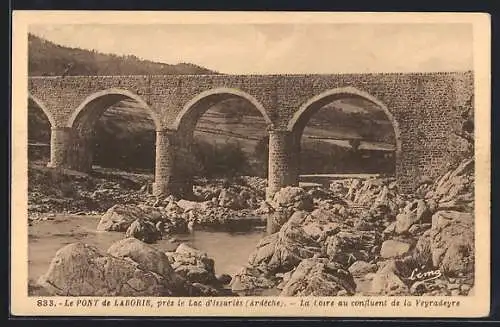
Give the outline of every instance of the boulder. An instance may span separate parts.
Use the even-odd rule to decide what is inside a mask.
[[[245,207],[244,202],[240,197],[238,193],[234,192],[229,189],[222,189],[218,198],[218,204],[219,206],[229,208],[235,210],[243,209]]]
[[[129,238],[132,237],[146,243],[153,243],[162,238],[161,233],[152,222],[141,219],[138,219],[132,222],[126,232],[125,236]]]
[[[412,254],[417,266],[427,266],[432,267],[432,261],[431,238],[431,231],[432,230],[428,229],[419,237],[416,244]]]
[[[349,272],[355,277],[365,276],[367,274],[376,272],[378,268],[376,264],[365,262],[367,261],[358,260],[353,263],[348,269]]]
[[[425,223],[423,224],[416,224],[412,225],[408,231],[409,234],[416,236],[416,235],[420,235],[431,227],[431,224],[429,223]]]
[[[424,200],[415,200],[407,205],[403,210],[403,212],[397,215],[396,218],[395,232],[398,234],[408,232],[412,225],[418,222],[428,222],[430,217],[430,213]]]
[[[250,256],[248,261],[251,266],[260,266],[258,265],[269,263],[274,255],[277,245],[279,238],[279,233],[275,233],[262,238],[259,242],[256,247],[256,249]]]
[[[146,270],[151,271],[163,276],[168,277],[172,275],[174,271],[170,264],[167,256],[159,250],[135,238],[125,238],[114,243],[108,248],[107,253],[115,257],[124,258],[128,258],[137,263]]]
[[[183,234],[188,233],[189,229],[188,228],[188,223],[185,218],[177,217],[172,217],[164,221],[164,224],[162,233],[169,235],[174,234]],[[191,222],[194,224],[194,221]]]
[[[146,219],[147,217],[146,213],[139,207],[135,205],[119,205],[119,204],[111,207],[101,218],[97,227],[97,231],[112,231],[125,232],[129,227],[131,223],[137,219]]]
[[[430,230],[430,244],[433,266],[438,267],[449,275],[456,275],[473,273],[474,269],[474,219],[473,214],[453,211],[438,211],[432,217],[432,226]]]
[[[194,290],[195,295],[193,296],[211,297],[216,296],[227,295],[225,294],[221,294],[223,293],[221,289],[215,288],[215,287],[198,283],[194,282],[196,283],[192,283],[192,287]],[[231,294],[227,294],[228,297]]]
[[[267,289],[271,288],[275,286],[274,282],[262,276],[256,274],[248,268],[244,267],[241,271],[235,274],[232,279],[230,285],[232,292],[242,292],[246,294],[250,291],[254,291],[256,289]]]
[[[369,260],[371,256],[370,249],[378,243],[378,237],[376,232],[362,231],[354,232],[342,231],[332,236],[328,237],[324,245],[324,251],[332,261],[338,262],[347,267],[354,262],[358,260]]]
[[[268,215],[268,231],[270,234],[278,232],[283,225],[287,222],[294,212],[294,208],[286,208],[278,207],[274,212]]]
[[[144,218],[154,223],[161,221],[165,219],[165,215],[164,214],[159,208],[142,204],[139,204],[138,207],[143,211],[145,215]]]
[[[379,206],[384,206],[388,207],[390,206],[389,197],[389,190],[387,186],[388,185],[384,185],[378,194],[377,194],[375,199],[372,205],[372,208],[375,208]]]
[[[382,244],[380,252],[380,256],[385,259],[392,258],[401,257],[405,255],[409,252],[410,248],[410,244],[403,242],[395,240],[387,240],[382,243]]]
[[[383,265],[379,269],[375,274],[371,282],[370,293],[374,295],[379,295],[400,296],[409,295],[410,291],[408,287],[401,278],[401,273],[397,264],[393,259]]]
[[[346,194],[345,198],[350,201],[354,201],[356,194],[357,191],[360,186],[361,182],[359,179],[353,179],[349,187],[347,194]]]
[[[354,295],[356,287],[354,280],[351,274],[342,268],[339,264],[332,262],[324,258],[312,258],[303,260],[297,267],[283,288],[280,296],[335,296],[343,294],[350,295]]]
[[[166,254],[171,265],[175,272],[190,282],[194,283],[209,284],[213,284],[217,282],[215,274],[215,265],[213,259],[209,258],[207,254],[203,252],[191,247],[184,243],[181,243],[177,248],[175,252],[167,252]]]
[[[249,256],[249,266],[257,268],[262,271],[273,274],[279,272],[285,272],[291,270],[299,264],[302,259],[310,258],[317,254],[321,253],[321,246],[309,235],[305,232],[302,226],[307,216],[307,212],[297,211],[292,216],[281,228],[279,232],[271,235],[265,238],[257,245],[257,249]]]
[[[281,189],[274,195],[273,202],[279,207],[292,207],[298,210],[312,211],[314,204],[311,195],[306,192],[303,188],[290,186]]]
[[[42,286],[53,295],[66,296],[175,296],[168,279],[156,272],[148,270],[143,266],[129,258],[120,258],[107,254],[100,253],[97,248],[81,243],[72,243],[60,249],[52,260],[47,272],[39,278],[38,284]]]
[[[301,225],[305,233],[318,242],[324,242],[327,237],[335,234],[340,231],[343,220],[342,216],[333,208],[329,210],[323,208],[319,208],[314,210],[311,214],[305,216],[303,221]]]

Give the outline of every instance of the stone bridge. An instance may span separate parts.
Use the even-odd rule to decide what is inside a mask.
[[[423,177],[433,178],[448,168],[448,163],[461,153],[460,140],[454,133],[460,121],[461,109],[473,94],[473,72],[404,73],[367,74],[301,75],[202,75],[29,77],[29,101],[42,109],[51,123],[51,154],[49,166],[88,171],[92,166],[92,150],[88,137],[95,123],[107,108],[124,99],[134,100],[146,109],[153,119],[156,130],[156,152],[154,194],[184,194],[192,192],[192,177],[189,170],[191,160],[190,151],[194,128],[201,115],[214,103],[232,97],[238,97],[246,100],[259,110],[268,126],[269,144],[268,194],[272,194],[285,185],[298,185],[298,162],[302,132],[311,116],[324,105],[335,100],[348,97],[358,97],[371,101],[385,111],[394,128],[396,140],[396,177],[401,190],[411,191]]]

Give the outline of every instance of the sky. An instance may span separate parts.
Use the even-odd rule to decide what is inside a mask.
[[[233,74],[300,74],[315,73],[319,74],[338,73],[461,71],[472,70],[472,24],[361,24],[218,24],[190,25],[186,24],[140,25],[95,24],[91,25],[30,25],[31,33],[61,45],[123,55],[135,55],[140,58],[171,64],[184,62],[195,64],[224,73]]]

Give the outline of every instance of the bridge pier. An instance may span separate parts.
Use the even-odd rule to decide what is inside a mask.
[[[172,187],[175,159],[175,131],[167,130],[156,131],[155,170],[155,179],[153,185],[153,194],[157,196],[171,195],[172,191]]]
[[[92,168],[92,149],[91,142],[92,138],[88,136],[80,135],[72,128],[66,127],[56,127],[51,129],[50,160],[46,167],[55,168],[65,168],[83,172],[89,172]]]
[[[72,132],[71,128],[65,127],[54,127],[51,129],[50,152],[50,160],[47,166],[51,168],[59,168],[64,167],[68,165],[68,153],[70,150],[72,142]]]
[[[266,190],[266,199],[270,200],[281,188],[288,186],[298,186],[298,158],[299,154],[297,151],[296,143],[291,132],[284,130],[269,130],[269,148],[268,171],[268,186]]]

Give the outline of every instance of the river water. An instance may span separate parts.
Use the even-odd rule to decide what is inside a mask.
[[[100,218],[95,216],[69,216],[57,215],[53,220],[39,221],[29,227],[28,269],[29,279],[33,281],[46,272],[55,253],[65,245],[76,242],[82,242],[95,246],[104,253],[112,243],[124,238],[124,233],[114,232],[97,232],[96,227]],[[186,243],[205,252],[215,260],[215,269],[217,274],[225,273],[232,275],[238,271],[244,266],[259,240],[266,235],[266,231],[262,229],[255,230],[238,233],[203,231],[195,231],[191,234],[183,235],[176,235],[174,240],[168,237],[152,245],[163,251],[173,251],[179,243]]]

